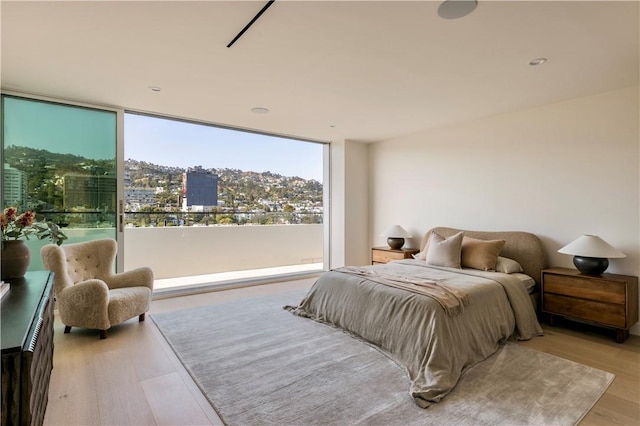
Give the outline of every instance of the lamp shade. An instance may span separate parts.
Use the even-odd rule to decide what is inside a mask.
[[[602,258],[623,258],[627,256],[610,245],[598,236],[592,235],[582,235],[582,236],[558,250],[559,253],[585,257]]]
[[[407,232],[402,226],[398,225],[394,225],[388,229],[383,233],[379,236],[390,238],[388,237],[395,238],[410,238],[413,236]]]
[[[621,258],[627,256],[613,247],[597,236],[591,235],[584,235],[558,250],[559,253],[574,255],[573,262],[576,267],[581,273],[589,275],[601,275],[608,267],[609,263],[608,258]]]
[[[380,235],[387,238],[387,243],[390,248],[398,250],[401,249],[405,242],[404,238],[410,238],[413,236],[407,232],[404,228],[399,225],[394,225]]]

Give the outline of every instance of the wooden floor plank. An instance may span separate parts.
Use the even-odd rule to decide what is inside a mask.
[[[92,365],[96,378],[98,398],[97,408],[100,413],[101,425],[151,425],[155,424],[154,416],[143,391],[142,385],[136,372],[135,366],[130,359],[131,349],[121,349],[113,351],[103,352],[95,355],[95,361]]]
[[[177,372],[143,381],[142,386],[146,398],[150,405],[157,425],[209,425],[213,424],[194,399],[191,393],[178,373]]]

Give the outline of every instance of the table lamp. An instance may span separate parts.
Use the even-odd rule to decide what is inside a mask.
[[[627,256],[610,245],[598,236],[592,235],[583,235],[557,251],[560,253],[574,255],[573,262],[576,268],[582,273],[588,275],[601,275],[607,268],[609,264],[608,258],[623,258]]]
[[[392,249],[401,249],[405,242],[405,238],[410,238],[413,236],[407,232],[404,228],[399,225],[394,225],[380,235],[387,238],[387,242],[388,246]]]

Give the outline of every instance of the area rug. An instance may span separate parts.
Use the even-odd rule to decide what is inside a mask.
[[[285,304],[297,304],[304,295],[304,290],[151,315],[153,320],[203,393],[227,425],[447,425],[451,424],[488,425],[502,424],[575,425],[582,419],[613,381],[612,374],[511,343],[504,345],[491,357],[467,370],[455,388],[444,400],[425,409],[418,408],[409,394],[409,381],[403,369],[380,351],[340,330],[292,314],[282,309]]]

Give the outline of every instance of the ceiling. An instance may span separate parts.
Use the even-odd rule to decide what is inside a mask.
[[[471,15],[458,19],[441,19],[436,1],[276,1],[231,48],[225,47],[267,1],[184,1],[32,2],[3,0],[1,4],[1,89],[49,96],[73,101],[112,106],[321,141],[350,140],[374,142],[433,128],[639,84],[639,2],[635,1],[480,1]],[[530,60],[543,56],[549,60],[541,66],[529,66]],[[269,108],[268,115],[250,112],[253,107]],[[149,86],[161,87],[159,92],[150,91]]]

